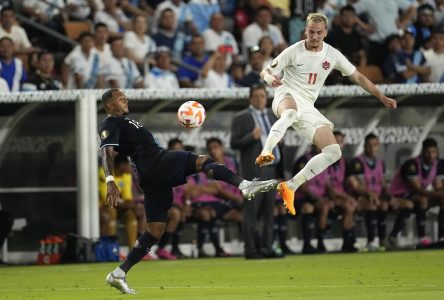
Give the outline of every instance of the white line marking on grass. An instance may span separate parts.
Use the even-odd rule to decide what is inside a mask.
[[[299,288],[297,289],[304,288],[302,289],[311,288],[315,289],[324,288],[329,288],[333,289],[340,288],[407,288],[415,287],[426,288],[437,288],[441,287],[444,288],[444,285],[435,285],[431,284],[417,285],[400,285],[392,284],[360,285],[306,285],[302,286],[294,285],[262,285],[258,286],[244,285],[239,286],[233,285],[228,285],[222,286],[218,285],[210,286],[153,286],[149,287],[145,286],[134,287],[132,288],[141,290],[146,289],[214,289],[246,289],[269,288],[275,289],[292,288],[290,289]],[[29,292],[52,291],[77,291],[81,290],[85,291],[90,290],[105,290],[110,288],[105,286],[100,288],[94,287],[63,288],[51,288],[45,289],[41,288],[31,289],[33,288],[13,289],[0,289],[0,292]]]

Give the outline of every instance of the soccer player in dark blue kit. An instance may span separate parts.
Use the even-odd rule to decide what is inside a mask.
[[[276,189],[278,182],[274,180],[262,181],[247,181],[232,172],[225,166],[217,163],[208,156],[185,151],[172,151],[164,149],[157,144],[152,134],[139,123],[126,117],[129,112],[128,107],[128,101],[125,95],[118,89],[110,89],[103,94],[102,100],[107,116],[100,127],[99,132],[101,141],[102,163],[105,172],[107,187],[107,192],[105,204],[113,207],[121,203],[119,196],[119,190],[112,175],[114,167],[114,158],[118,153],[126,155],[137,173],[139,182],[145,196],[145,207],[147,222],[147,230],[139,238],[123,263],[112,272],[107,275],[106,282],[125,294],[136,294],[135,290],[129,288],[126,282],[126,273],[147,254],[151,248],[164,234],[168,211],[172,203],[172,188],[186,183],[186,177],[201,171],[206,173],[208,177],[217,180],[221,180],[239,187],[244,197],[248,200],[252,199],[255,194]]]

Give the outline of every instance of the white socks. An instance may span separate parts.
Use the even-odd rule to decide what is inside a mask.
[[[341,156],[341,150],[339,144],[333,144],[323,148],[321,153],[317,154],[308,161],[304,168],[297,173],[294,177],[286,182],[289,188],[295,191],[301,185],[305,182],[311,179],[326,169],[332,164],[338,160]]]
[[[126,275],[126,273],[119,267],[118,267],[112,272],[115,277],[119,277],[119,278],[127,276]]]
[[[264,146],[261,154],[267,154],[271,153],[273,149],[282,138],[284,136],[287,129],[289,127],[298,120],[298,115],[296,109],[287,109],[282,112],[281,116],[272,126],[268,135]]]

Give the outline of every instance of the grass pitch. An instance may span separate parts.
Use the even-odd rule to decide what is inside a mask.
[[[417,299],[421,300],[444,299],[444,251],[422,251],[357,254],[333,254],[306,256],[290,256],[284,259],[258,260],[246,260],[238,258],[142,262],[132,269],[128,278],[129,285],[137,290],[138,295],[122,295],[116,290],[105,285],[105,276],[118,264],[110,263],[46,266],[0,267],[0,299],[186,299],[355,299]]]

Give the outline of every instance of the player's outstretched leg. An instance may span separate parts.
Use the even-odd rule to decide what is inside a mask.
[[[293,123],[297,122],[298,116],[296,109],[286,109],[281,113],[281,117],[273,124],[267,137],[265,144],[261,153],[256,159],[255,163],[260,166],[265,166],[271,164],[275,158],[272,152],[273,149],[277,144],[284,136],[286,131]]]
[[[277,189],[281,196],[284,202],[284,204],[291,214],[295,215],[296,211],[294,205],[294,195],[296,190],[305,182],[309,180],[319,174],[323,171],[329,166],[338,160],[341,156],[341,150],[339,144],[332,144],[323,148],[321,152],[310,159],[302,170],[297,173],[294,177],[287,181],[279,184]]]
[[[196,171],[202,171],[206,173],[208,177],[217,180],[221,180],[236,186],[241,190],[242,194],[245,199],[251,200],[256,194],[270,191],[275,190],[278,184],[278,181],[273,179],[271,180],[262,181],[255,179],[251,181],[246,180],[235,174],[229,169],[225,165],[217,163],[211,158],[207,156],[202,155],[197,158],[196,165]]]

